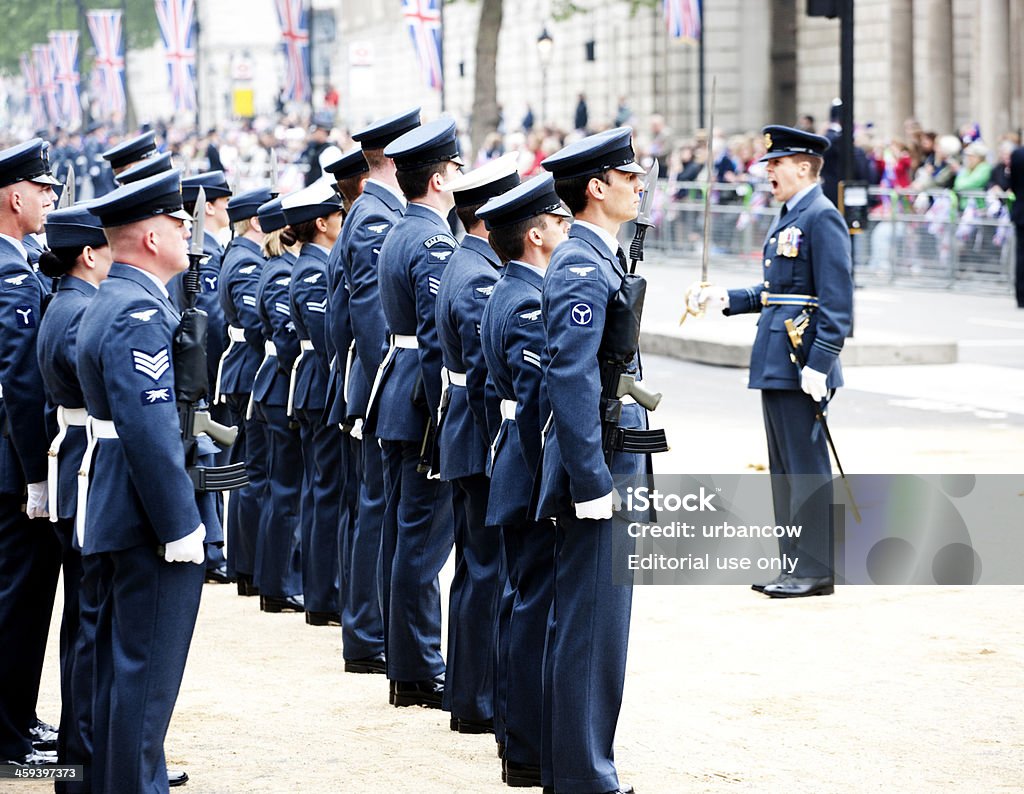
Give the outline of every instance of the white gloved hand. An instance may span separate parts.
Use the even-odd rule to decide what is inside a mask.
[[[591,519],[598,520],[611,518],[613,514],[614,500],[614,490],[606,495],[593,500],[574,504],[577,519]]]
[[[350,431],[350,435],[357,440],[362,440],[363,436],[362,432],[363,422],[362,418],[357,418],[354,422],[352,427]]]
[[[722,286],[708,284],[702,287],[698,296],[698,302],[704,311],[716,310],[723,313],[729,306],[729,301],[728,290]]]
[[[206,535],[205,524],[201,523],[195,530],[181,539],[166,543],[165,548],[164,559],[168,562],[189,562],[202,565],[205,561],[205,553],[204,542]]]
[[[48,485],[46,481],[34,483],[28,483],[27,488],[28,494],[26,510],[27,516],[31,519],[48,517]]]
[[[699,298],[702,287],[702,282],[695,280],[688,288],[686,292],[686,305],[689,312],[696,315],[700,313],[702,309],[700,305]]]
[[[818,371],[807,366],[804,366],[801,372],[801,387],[804,392],[811,396],[815,402],[819,402],[827,396],[827,374]]]

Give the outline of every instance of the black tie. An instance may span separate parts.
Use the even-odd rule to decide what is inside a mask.
[[[620,266],[622,268],[623,274],[629,272],[626,257],[623,250],[620,245],[616,252],[616,256]]]
[[[779,217],[780,221],[785,217],[788,211],[788,206],[787,204],[783,204]]]

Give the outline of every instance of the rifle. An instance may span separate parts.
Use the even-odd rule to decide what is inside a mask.
[[[622,273],[622,282],[607,308],[604,331],[598,354],[602,385],[601,417],[602,427],[602,446],[609,466],[616,451],[643,454],[662,452],[669,450],[664,430],[619,428],[624,397],[629,396],[648,411],[654,411],[663,396],[659,393],[652,393],[641,387],[627,370],[639,351],[640,326],[646,291],[646,280],[635,272],[637,262],[643,260],[643,245],[647,229],[652,226],[651,216],[658,166],[656,160],[644,179],[644,188],[636,223],[636,231],[630,247],[631,264],[628,272]]]
[[[808,395],[815,406],[815,418],[824,432],[827,444],[835,461],[847,494],[855,522],[861,524],[861,517],[849,481],[846,476],[827,422],[827,407],[828,399],[818,402]],[[795,318],[786,319],[784,323],[790,348],[790,358],[797,369],[799,378],[806,363],[802,354],[803,348],[802,341],[803,335],[810,323],[812,309],[806,308]]]
[[[189,268],[182,278],[186,305],[174,337],[174,353],[175,393],[185,453],[186,468],[197,492],[239,489],[249,482],[242,462],[220,467],[203,467],[198,465],[199,449],[197,436],[204,433],[225,447],[234,444],[239,428],[222,426],[210,417],[206,400],[209,389],[206,350],[208,319],[207,313],[196,307],[197,297],[201,290],[200,265],[206,258],[203,249],[205,210],[205,190],[200,186],[195,206],[192,236],[189,248]]]

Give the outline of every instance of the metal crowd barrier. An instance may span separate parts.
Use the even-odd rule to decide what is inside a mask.
[[[871,188],[869,192],[870,213],[864,231],[852,237],[855,272],[858,282],[884,283],[941,287],[963,286],[972,289],[1005,291],[1012,287],[1015,251],[1014,225],[1009,221],[1009,201],[983,192],[918,191]],[[759,266],[764,238],[778,213],[766,185],[712,184],[712,225],[710,258],[718,266]],[[700,260],[703,241],[704,183],[662,183],[658,186],[656,227],[647,234],[647,248],[667,259]]]

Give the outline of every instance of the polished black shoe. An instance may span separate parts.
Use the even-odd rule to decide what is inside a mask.
[[[341,625],[341,618],[339,612],[325,611],[306,611],[305,616],[305,621],[308,625],[315,626]]]
[[[503,760],[502,781],[510,787],[542,787],[540,767],[536,765],[520,764],[507,760]]]
[[[304,601],[302,593],[301,594],[279,597],[260,595],[260,607],[261,611],[269,613],[278,613],[286,611],[300,612],[304,612]]]
[[[834,593],[834,581],[832,577],[789,577],[780,583],[767,585],[764,590],[764,594],[774,598],[795,598],[822,595],[830,595]]]
[[[449,722],[449,727],[450,731],[454,732],[458,732],[459,722],[459,718],[455,716],[451,716]]]
[[[444,678],[440,677],[423,681],[403,682],[393,682],[393,697],[391,701],[392,705],[399,707],[418,705],[428,708],[440,709],[444,690]]]
[[[789,576],[786,574],[781,574],[769,582],[763,583],[756,583],[751,585],[752,590],[759,593],[764,593],[766,588],[771,585],[777,585],[784,581]]]
[[[185,785],[189,780],[188,774],[183,770],[169,770],[167,772],[169,787],[176,787]]]
[[[56,751],[57,747],[58,733],[58,728],[36,719],[36,723],[31,727],[29,731],[31,743],[34,750],[43,752]]]
[[[344,671],[348,673],[371,674],[386,674],[386,662],[383,654],[377,654],[371,656],[348,660],[347,658],[344,663]]]
[[[215,568],[206,568],[204,581],[207,583],[222,584],[228,584],[236,581],[228,572],[226,563],[223,563]]]
[[[452,718],[457,721],[457,731],[462,734],[494,734],[493,720],[481,720],[458,718]]]
[[[253,582],[252,576],[247,574],[236,574],[237,594],[240,596],[259,596],[259,588]]]
[[[0,760],[0,766],[4,765],[21,766],[40,766],[56,764],[58,760],[56,752],[52,751],[40,751],[35,749],[24,756],[14,759]]]

